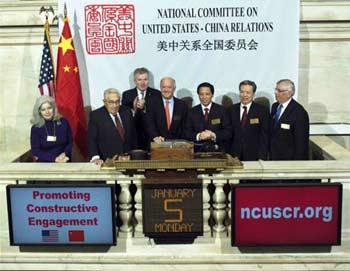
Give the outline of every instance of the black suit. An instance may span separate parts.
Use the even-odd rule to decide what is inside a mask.
[[[241,103],[234,104],[229,110],[229,115],[231,124],[233,131],[233,136],[230,143],[230,153],[242,160],[247,161],[252,161],[261,159],[266,161],[268,152],[269,117],[269,112],[267,108],[256,103],[252,102],[248,112],[247,122],[245,128],[241,127],[240,107]]]
[[[98,108],[90,113],[88,129],[88,144],[89,156],[90,160],[94,155],[99,155],[101,159],[112,158],[114,155],[124,153],[136,148],[136,131],[134,126],[132,114],[129,108],[120,105],[119,113],[123,127],[125,131],[124,143],[111,117],[105,107]]]
[[[216,134],[216,142],[218,146],[220,151],[225,151],[225,147],[228,141],[231,137],[232,130],[228,116],[226,111],[224,107],[216,103],[212,103],[209,113],[208,117],[208,121],[206,123],[202,109],[201,104],[194,107],[189,111],[186,123],[185,130],[185,134],[187,139],[191,141],[196,141],[197,134],[205,130],[210,130]],[[214,143],[211,139],[205,143]],[[203,141],[200,142],[203,143]]]
[[[150,101],[152,97],[161,97],[160,91],[152,88],[148,87],[146,91],[145,102],[145,106],[144,110],[136,110],[134,117],[134,123],[136,128],[137,136],[137,142],[138,148],[148,150],[149,148],[150,139],[146,131],[146,125],[145,114],[150,106]],[[122,105],[126,106],[133,110],[133,103],[135,99],[138,95],[137,88],[127,90],[122,93]]]
[[[271,113],[270,138],[270,160],[308,160],[309,146],[309,118],[308,114],[302,105],[301,105],[292,98],[290,102],[283,113],[280,117],[276,125],[274,124],[274,120],[277,108],[279,104],[275,102],[272,106]]]
[[[167,139],[185,139],[184,133],[185,125],[188,109],[186,103],[174,97],[173,96],[174,101],[173,114],[171,117],[171,125],[169,131],[167,127],[166,117],[163,100],[164,99],[157,97],[151,99],[151,104],[148,108],[146,115],[147,130],[150,139],[153,140],[154,137],[161,136]]]

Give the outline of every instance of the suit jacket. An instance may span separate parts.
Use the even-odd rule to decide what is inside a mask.
[[[219,146],[219,150],[224,151],[228,140],[231,138],[232,130],[228,116],[226,111],[224,107],[220,105],[213,102],[208,116],[208,121],[206,124],[204,115],[200,104],[194,107],[189,111],[186,123],[185,130],[185,134],[187,139],[192,141],[196,141],[197,134],[205,130],[210,130],[216,134],[216,142]],[[210,140],[208,143],[214,141]]]
[[[45,125],[41,127],[32,126],[30,138],[32,155],[38,158],[37,162],[55,162],[56,157],[64,152],[71,159],[72,145],[72,133],[69,124],[67,120],[63,118],[59,120],[55,121],[45,121]],[[56,141],[47,141],[47,135],[56,136]]]
[[[125,131],[124,142],[123,142],[115,125],[110,115],[104,106],[95,110],[90,113],[88,128],[88,146],[89,156],[90,160],[94,155],[99,155],[101,159],[105,160],[106,158],[110,158],[117,154],[124,153],[136,148],[136,131],[134,126],[132,114],[129,108],[122,106],[120,106],[119,112],[122,124]]]
[[[134,124],[136,128],[137,136],[137,146],[142,149],[147,150],[149,149],[150,139],[147,133],[146,126],[146,122],[145,115],[147,111],[148,107],[150,107],[150,101],[152,97],[161,97],[160,91],[152,88],[148,87],[146,91],[145,102],[145,110],[137,110],[134,114]],[[135,88],[124,91],[122,95],[122,105],[126,106],[133,110],[133,103],[137,95],[137,90],[138,89]]]
[[[173,114],[171,120],[171,125],[168,131],[166,120],[166,116],[164,106],[163,99],[158,97],[151,98],[151,104],[148,108],[146,115],[147,130],[149,137],[151,140],[155,137],[160,136],[164,137],[166,139],[184,139],[185,137],[184,133],[185,125],[188,109],[186,103],[181,100],[174,97],[174,101]]]
[[[241,103],[234,104],[229,110],[229,115],[231,124],[233,131],[233,136],[230,142],[230,153],[245,161],[252,161],[262,159],[267,161],[268,147],[269,123],[269,112],[267,108],[254,102],[253,101],[248,112],[247,125],[243,128],[241,127],[240,112]]]
[[[305,109],[299,103],[292,99],[283,113],[278,120],[277,125],[274,125],[274,119],[278,105],[278,103],[273,103],[271,111],[270,140],[270,156],[271,160],[308,160],[309,148],[309,116]]]

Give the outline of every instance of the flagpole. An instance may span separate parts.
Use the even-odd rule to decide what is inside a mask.
[[[54,88],[53,89],[53,95],[51,96],[55,97],[56,83],[56,67],[55,60],[53,56],[52,47],[51,38],[48,38],[49,47],[50,51],[50,54],[52,58],[53,68],[53,72],[54,76],[53,81]],[[46,14],[45,15],[46,20],[45,23],[45,30],[47,37],[51,37],[50,30],[50,24],[48,18],[48,12],[50,11],[54,16],[54,11],[51,5],[49,8],[45,10]]]
[[[39,15],[43,16],[41,15],[45,12],[44,17],[45,21],[44,22],[44,33],[45,37],[43,38],[47,41],[48,47],[47,45],[47,49],[49,49],[50,55],[50,61],[52,64],[52,74],[53,76],[50,89],[51,89],[50,94],[53,97],[55,97],[56,83],[56,76],[55,63],[52,50],[52,46],[50,34],[50,23],[49,19],[51,19],[53,23],[53,21],[57,18],[54,14],[54,10],[52,6],[47,7],[43,6],[42,6],[39,11]],[[51,18],[50,18],[49,14],[52,14]]]
[[[64,4],[64,19],[67,19],[67,12],[66,1]]]

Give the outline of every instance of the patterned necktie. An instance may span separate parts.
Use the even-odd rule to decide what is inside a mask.
[[[125,131],[122,125],[119,117],[117,116],[119,115],[114,115],[116,127],[122,140],[124,141],[125,139]]]
[[[208,122],[209,110],[208,108],[204,108],[205,114],[204,113],[205,122],[207,123]]]
[[[144,93],[145,95],[144,91],[141,91],[141,99],[144,99]]]
[[[170,103],[167,99],[166,103],[165,108],[166,119],[167,125],[168,130],[170,130],[171,122],[170,112],[169,105],[170,107]]]
[[[280,104],[279,105],[277,108],[274,119],[274,126],[276,127],[278,123],[281,113],[283,106],[284,105]]]
[[[241,122],[241,127],[244,128],[246,127],[247,123],[248,114],[247,113],[247,106],[243,106],[244,111],[243,112]]]

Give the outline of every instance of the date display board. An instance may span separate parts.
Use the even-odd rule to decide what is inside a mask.
[[[146,178],[143,182],[142,198],[143,202],[143,228],[145,236],[149,237],[154,239],[155,243],[192,243],[195,238],[203,235],[203,208],[202,185],[202,181],[198,179],[196,174],[191,172],[175,172],[168,171],[164,172],[153,172],[146,174]]]

